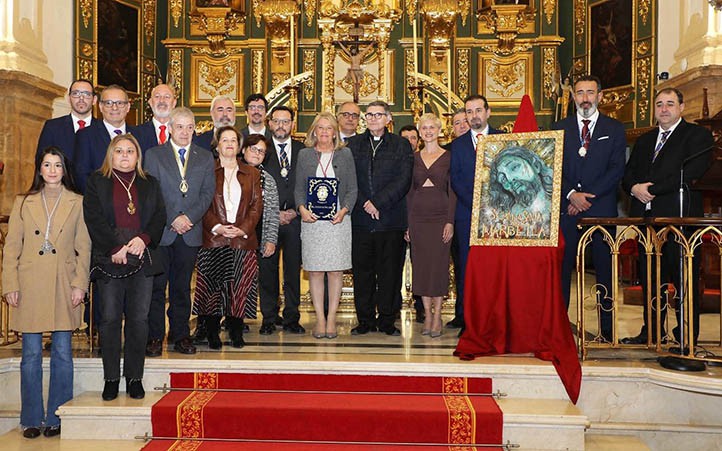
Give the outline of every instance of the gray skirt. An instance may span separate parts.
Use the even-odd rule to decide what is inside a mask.
[[[320,220],[313,223],[301,222],[301,239],[303,268],[308,271],[340,271],[352,268],[351,249],[352,230],[350,214],[346,214],[342,223],[334,225],[328,220]]]

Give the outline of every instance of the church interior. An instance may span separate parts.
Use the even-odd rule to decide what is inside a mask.
[[[260,320],[250,321],[245,348],[214,351],[200,344],[198,353],[188,357],[164,348],[161,357],[145,360],[146,399],[100,401],[103,373],[97,342],[80,330],[73,333],[74,399],[58,409],[64,427],[60,437],[25,440],[19,428],[21,337],[7,325],[11,309],[3,300],[0,335],[0,448],[10,450],[127,450],[144,448],[153,434],[154,405],[167,393],[172,373],[220,373],[370,377],[488,378],[503,420],[499,440],[485,443],[480,439],[434,443],[407,438],[394,445],[381,439],[283,439],[285,435],[229,442],[227,449],[320,449],[393,450],[416,449],[627,450],[722,449],[722,324],[721,307],[722,215],[722,144],[722,0],[0,0],[0,105],[0,244],[4,243],[8,219],[16,194],[26,191],[33,177],[36,146],[44,121],[68,114],[67,88],[76,78],[91,80],[96,88],[116,84],[126,89],[130,98],[129,125],[141,124],[153,116],[148,100],[155,85],[165,82],[176,90],[178,103],[195,113],[197,135],[214,128],[209,111],[214,96],[230,96],[237,107],[237,129],[248,125],[243,100],[252,93],[263,93],[271,107],[286,106],[295,112],[293,136],[301,140],[319,111],[334,113],[343,102],[356,102],[361,108],[378,99],[389,104],[392,116],[388,131],[395,132],[429,112],[442,119],[441,142],[452,142],[452,118],[470,94],[484,95],[491,110],[490,125],[511,133],[523,98],[530,98],[539,131],[550,131],[553,123],[574,114],[573,80],[584,74],[598,75],[603,89],[598,111],[624,124],[628,156],[637,138],[656,127],[654,108],[655,92],[672,87],[684,92],[684,120],[709,128],[715,140],[710,176],[704,179],[704,218],[712,236],[696,248],[702,255],[700,335],[692,357],[706,363],[702,372],[669,371],[657,362],[669,353],[661,344],[621,345],[621,338],[636,335],[642,322],[643,297],[637,270],[638,247],[623,236],[624,222],[612,224],[620,234],[610,244],[614,268],[614,336],[611,342],[600,338],[598,292],[591,262],[582,255],[568,316],[582,373],[578,401],[572,402],[554,363],[533,353],[500,353],[465,361],[455,356],[458,330],[446,329],[438,340],[422,335],[414,313],[408,260],[402,278],[401,337],[374,334],[351,336],[356,321],[352,278],[345,274],[337,340],[316,340],[310,335],[259,335]],[[301,323],[310,330],[314,317],[307,276],[302,276]],[[178,440],[146,449],[209,449],[213,444]],[[455,298],[453,269],[442,311],[446,320],[453,318]],[[402,430],[423,429],[423,422],[401,411]],[[283,407],[267,415],[284,429]],[[628,202],[619,202],[620,219],[627,216]]]

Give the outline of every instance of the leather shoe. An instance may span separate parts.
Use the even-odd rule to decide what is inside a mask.
[[[260,336],[261,335],[272,335],[275,330],[276,329],[274,324],[267,324],[263,323],[259,331]]]
[[[646,334],[642,334],[640,333],[639,335],[632,337],[626,337],[620,340],[621,345],[622,344],[629,345],[636,345],[647,344],[647,336]]]
[[[357,326],[351,330],[351,335],[364,335],[370,332],[375,330],[375,328],[371,328],[368,324],[362,323]]]
[[[116,399],[118,395],[119,387],[119,380],[110,381],[112,380],[106,380],[102,394],[102,399],[106,401],[110,401]]]
[[[208,335],[206,325],[204,321],[199,320],[198,324],[193,335],[193,339],[196,343],[205,341],[206,340]]]
[[[38,437],[41,433],[40,428],[34,427],[28,427],[23,429],[23,437],[30,439],[33,439]]]
[[[446,327],[448,328],[455,329],[464,328],[464,322],[463,318],[454,317],[452,320],[446,323]]]
[[[134,399],[143,399],[145,395],[145,391],[143,387],[141,379],[129,379],[131,380],[126,379],[126,391],[127,395]]]
[[[208,341],[208,347],[211,349],[218,350],[222,348],[222,342],[218,334],[217,333],[215,334],[209,333],[207,337]]]
[[[44,436],[49,438],[57,436],[61,434],[61,427],[62,426],[59,425],[55,426],[49,426],[44,429],[43,434]]]
[[[279,326],[283,326],[284,322],[284,320],[282,316],[278,315],[277,316],[274,321],[274,325]]]
[[[397,328],[394,326],[391,327],[391,328],[384,331],[385,334],[391,336],[399,336],[401,335],[401,331]]]
[[[180,340],[179,340],[174,343],[174,350],[182,354],[196,354],[196,347],[192,343],[189,337],[186,337]]]
[[[248,324],[244,324],[242,329],[244,334],[250,332],[250,328]]]
[[[242,336],[232,338],[231,343],[232,347],[237,348],[242,348],[245,346],[245,342]]]
[[[306,332],[305,328],[298,323],[296,322],[297,323],[288,324],[283,326],[283,330],[294,334],[303,334]]]
[[[161,356],[162,352],[162,339],[152,339],[148,341],[145,352],[147,357],[156,357]]]

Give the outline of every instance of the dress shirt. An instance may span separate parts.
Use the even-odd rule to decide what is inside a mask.
[[[282,167],[279,144],[286,144],[284,150],[287,156],[288,169],[292,168],[291,156],[292,142],[290,137],[284,142],[278,141],[273,137],[272,140],[274,146],[276,157],[279,162],[279,166]]]
[[[71,113],[71,116],[74,128],[74,131],[76,134],[80,127],[79,126],[78,121],[82,119],[85,123],[86,128],[90,126],[92,121],[92,115],[88,115],[87,117],[81,118]]]
[[[108,123],[107,121],[103,120],[103,123],[110,136],[111,140],[116,136],[115,130],[121,130],[121,134],[125,134],[126,132],[126,125],[124,122],[121,126],[117,127],[116,127]],[[86,128],[87,126],[89,124],[86,124]]]

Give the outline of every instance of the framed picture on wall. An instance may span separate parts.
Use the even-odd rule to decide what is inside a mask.
[[[116,84],[121,86],[131,93],[139,93],[139,58],[140,48],[139,33],[140,7],[134,5],[114,0],[98,0],[97,29],[97,76],[96,85],[105,86]]]
[[[589,63],[590,73],[599,77],[605,90],[609,88],[631,85],[633,73],[632,59],[633,37],[633,0],[609,0],[589,6],[589,13]]]

